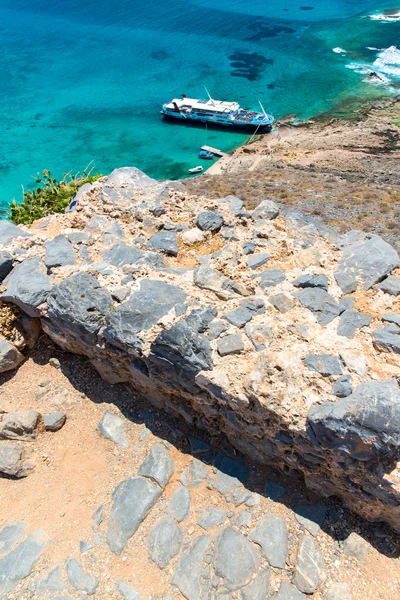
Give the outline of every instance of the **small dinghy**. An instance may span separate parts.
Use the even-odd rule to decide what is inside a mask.
[[[211,159],[215,156],[214,155],[212,152],[204,150],[200,150],[198,157],[202,159]]]
[[[203,167],[201,166],[196,166],[196,167],[189,169],[189,173],[193,174],[202,172],[203,171]]]

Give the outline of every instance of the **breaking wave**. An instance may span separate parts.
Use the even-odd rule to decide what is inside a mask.
[[[386,11],[382,13],[374,14],[368,16],[372,20],[388,22],[393,22],[400,21],[400,10],[389,10],[391,11]]]

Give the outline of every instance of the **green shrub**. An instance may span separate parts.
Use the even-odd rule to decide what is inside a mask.
[[[42,176],[38,172],[35,181],[39,185],[35,190],[31,190],[23,193],[23,199],[21,203],[17,203],[14,198],[10,205],[10,220],[17,225],[19,224],[30,225],[36,220],[51,214],[64,212],[73,196],[82,185],[95,181],[101,177],[101,174],[91,174],[92,169],[88,172],[86,168],[81,175],[75,175],[68,173],[64,173],[63,178],[59,181],[51,175],[50,170],[44,170]]]

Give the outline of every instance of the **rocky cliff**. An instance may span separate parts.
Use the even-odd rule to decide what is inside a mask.
[[[289,474],[299,470],[310,488],[323,496],[339,495],[345,504],[369,520],[385,521],[400,532],[400,472],[397,466],[400,454],[400,360],[400,260],[396,251],[380,237],[355,231],[340,235],[295,212],[282,215],[276,203],[264,198],[251,214],[238,197],[230,196],[217,200],[190,196],[180,182],[158,183],[134,168],[124,168],[80,190],[66,214],[46,217],[26,231],[0,220],[0,268],[1,304],[0,373],[15,368],[24,359],[23,352],[34,344],[42,329],[60,348],[86,356],[105,380],[111,383],[127,382],[154,404],[213,435],[223,432],[233,446],[259,463],[273,464]]]

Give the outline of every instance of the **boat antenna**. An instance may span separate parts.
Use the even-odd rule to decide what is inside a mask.
[[[206,86],[204,86],[205,89],[210,101],[211,101],[214,106],[214,101],[211,96]]]
[[[266,118],[267,116],[267,114],[260,100],[258,100],[259,103],[263,113]]]

